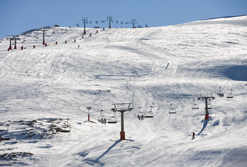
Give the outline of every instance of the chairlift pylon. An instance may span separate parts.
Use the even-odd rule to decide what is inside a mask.
[[[199,105],[197,104],[195,100],[193,100],[193,101],[192,109],[199,109]]]
[[[176,114],[176,110],[175,109],[172,105],[174,104],[170,103],[170,107],[169,114]]]

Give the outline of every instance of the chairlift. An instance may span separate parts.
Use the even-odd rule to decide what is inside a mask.
[[[193,101],[192,109],[199,109],[199,105],[197,104],[195,100],[193,100]]]
[[[123,24],[123,21],[121,21],[121,24]]]
[[[118,20],[116,20],[117,25],[118,24]]]
[[[208,102],[208,109],[212,109],[211,99],[209,99]]]
[[[169,114],[176,114],[176,110],[175,109],[172,105],[172,103],[170,103],[170,107]]]
[[[227,98],[233,98],[232,89],[231,90],[230,88],[231,92],[227,94]]]
[[[89,21],[89,24],[92,24],[92,21]]]
[[[219,92],[217,95],[220,97],[224,97],[224,93],[220,90],[221,87],[219,87]]]
[[[108,19],[105,20],[108,21]]]
[[[128,24],[128,21],[126,21],[125,24]]]
[[[144,113],[144,117],[147,118],[153,118],[154,114],[152,111],[152,106],[150,106],[151,110]]]
[[[107,120],[107,117],[103,115],[102,114],[103,110],[101,110],[101,114],[98,118],[98,122],[104,124],[106,124]]]
[[[139,110],[137,117],[139,120],[144,120],[144,116],[142,111],[140,109],[142,107],[139,107]]]
[[[115,110],[111,110],[114,112],[114,116],[108,117],[107,122],[109,124],[116,124],[117,123],[117,119],[115,115],[116,111]]]
[[[98,20],[97,19],[95,23],[98,24]]]

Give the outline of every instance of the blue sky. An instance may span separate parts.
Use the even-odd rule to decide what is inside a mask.
[[[40,28],[46,26],[52,26],[56,24],[65,27],[70,27],[68,26],[76,27],[76,22],[83,28],[83,24],[81,20],[82,17],[87,17],[94,24],[88,24],[87,27],[93,27],[97,26],[107,28],[109,24],[96,24],[95,20],[106,19],[107,16],[111,15],[114,21],[119,20],[117,21],[136,19],[137,21],[137,25],[145,26],[146,24],[151,27],[164,26],[184,23],[204,19],[226,16],[243,15],[247,15],[247,0],[0,0],[0,38],[6,37],[9,35],[18,35],[25,31],[36,28]],[[131,24],[117,24],[113,21],[112,28],[117,27],[131,27]]]

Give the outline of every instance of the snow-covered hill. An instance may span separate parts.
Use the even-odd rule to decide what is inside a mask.
[[[23,165],[34,166],[225,166],[246,166],[247,162],[247,84],[247,30],[247,16],[216,19],[171,26],[135,29],[87,29],[87,34],[82,36],[84,28],[73,28],[59,27],[47,29],[45,39],[48,46],[42,46],[42,31],[35,30],[18,36],[21,40],[17,42],[17,49],[7,51],[9,44],[9,39],[2,39],[0,45],[0,128],[2,137],[8,137],[12,139],[0,141],[0,164],[19,166]],[[124,103],[131,102],[133,110],[125,113],[125,126],[126,140],[119,140],[120,125],[120,113],[116,113],[118,124],[100,124],[97,120],[100,115],[100,110],[104,109],[103,114],[109,117],[114,115],[111,110],[114,103]],[[205,121],[204,101],[196,100],[203,93],[211,93],[216,98],[211,101],[210,119]],[[137,120],[139,106],[143,112],[150,110],[150,105],[155,116],[151,119]],[[71,128],[70,133],[60,133],[51,127],[67,128]],[[87,122],[88,114],[86,107],[93,107],[90,111],[92,122]],[[177,114],[169,114],[171,102],[175,108]],[[193,99],[199,106],[199,110],[192,110]],[[216,96],[220,88],[225,93],[224,97]],[[232,88],[233,98],[225,98]],[[196,135],[195,139],[191,140],[193,131]],[[8,132],[4,131],[9,123]],[[25,49],[21,50],[22,41]],[[20,152],[25,154],[16,154]]]

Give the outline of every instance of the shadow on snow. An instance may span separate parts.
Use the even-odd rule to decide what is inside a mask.
[[[114,141],[116,142],[111,146],[101,155],[96,159],[95,160],[91,159],[85,159],[84,162],[85,160],[87,164],[94,166],[96,164],[101,165],[99,166],[104,166],[104,163],[99,162],[100,159],[104,156],[113,148],[119,143],[123,140],[116,140],[118,141]]]

